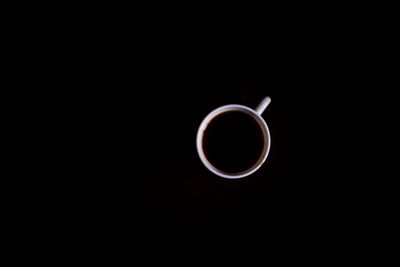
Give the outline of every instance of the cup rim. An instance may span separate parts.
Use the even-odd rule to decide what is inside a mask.
[[[264,119],[254,110],[246,106],[237,104],[232,104],[219,107],[210,112],[203,120],[200,125],[197,132],[196,141],[196,145],[198,154],[202,162],[207,169],[213,173],[221,177],[231,179],[236,179],[245,177],[250,175],[259,169],[266,160],[269,153],[271,143],[271,139],[269,129]],[[203,148],[203,138],[204,132],[210,121],[217,116],[223,113],[229,111],[238,111],[243,112],[252,116],[256,120],[260,127],[263,133],[264,143],[264,148],[262,154],[257,162],[253,163],[255,164],[247,170],[241,172],[235,173],[230,173],[222,171],[215,167],[206,157]]]

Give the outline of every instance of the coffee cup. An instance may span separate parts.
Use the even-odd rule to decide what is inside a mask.
[[[199,157],[201,161],[208,170],[218,176],[229,179],[236,179],[245,177],[251,175],[261,167],[266,160],[270,150],[271,142],[270,131],[265,121],[261,116],[271,101],[270,97],[266,96],[255,109],[243,105],[235,104],[225,105],[217,108],[212,111],[204,118],[199,127],[196,138],[196,146]]]

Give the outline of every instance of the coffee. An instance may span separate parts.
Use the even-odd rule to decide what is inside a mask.
[[[248,170],[255,165],[263,153],[264,143],[263,133],[261,128],[255,118],[248,114],[238,111],[228,111],[220,114],[210,121],[204,131],[203,140],[203,147],[207,160],[215,167],[221,171],[228,173],[237,173]]]

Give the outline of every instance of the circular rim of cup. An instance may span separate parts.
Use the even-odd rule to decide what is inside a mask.
[[[231,104],[229,105],[225,105],[215,109],[208,114],[203,120],[199,126],[196,138],[196,145],[198,154],[202,162],[207,169],[213,173],[221,177],[231,179],[236,179],[245,177],[250,175],[259,169],[263,164],[268,156],[271,144],[271,139],[269,129],[266,123],[262,117],[254,110],[246,106],[235,104]],[[225,112],[229,112],[230,111],[240,111],[250,115],[256,120],[260,127],[263,133],[264,143],[264,148],[262,154],[257,162],[255,162],[253,166],[247,170],[240,172],[234,173],[230,173],[220,170],[213,165],[206,157],[202,147],[204,131],[213,118]]]

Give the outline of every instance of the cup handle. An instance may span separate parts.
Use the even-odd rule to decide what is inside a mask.
[[[271,98],[267,96],[267,97],[264,98],[258,105],[255,109],[256,112],[261,116],[262,114],[270,103],[271,102]]]

